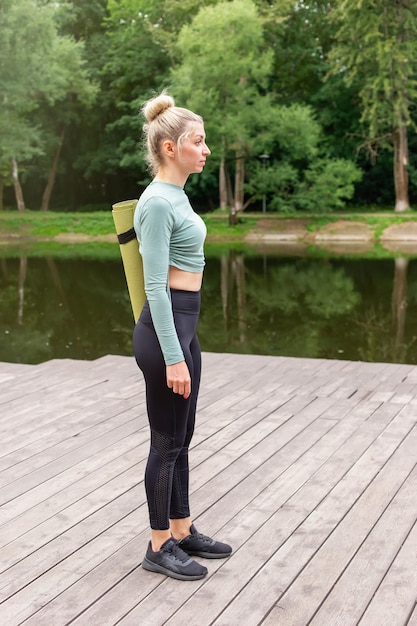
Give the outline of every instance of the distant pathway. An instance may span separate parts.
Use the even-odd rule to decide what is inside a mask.
[[[371,250],[377,242],[388,251],[407,254],[417,254],[417,221],[407,221],[389,226],[379,234],[377,228],[360,221],[339,219],[313,231],[308,229],[309,220],[300,218],[282,218],[276,219],[270,218],[259,221],[246,238],[247,242],[253,245],[271,245],[286,247],[290,244],[295,244],[300,252],[307,250],[308,246],[314,245],[337,252],[349,252],[364,253]]]

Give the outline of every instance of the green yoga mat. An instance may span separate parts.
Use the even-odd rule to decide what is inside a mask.
[[[128,290],[133,312],[135,322],[137,322],[143,307],[146,297],[144,287],[143,265],[136,236],[133,225],[134,212],[138,199],[120,202],[112,205],[112,213],[120,248]]]

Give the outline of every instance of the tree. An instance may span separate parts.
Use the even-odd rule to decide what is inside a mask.
[[[37,114],[40,109],[51,107],[59,101],[63,102],[69,95],[72,99],[78,96],[88,99],[93,95],[94,90],[88,79],[82,58],[82,45],[69,36],[61,36],[58,31],[56,17],[59,5],[29,0],[20,0],[17,4],[8,0],[2,4],[0,15],[0,58],[8,61],[0,64],[0,91],[3,102],[0,111],[0,134],[2,141],[0,148],[0,163],[3,169],[5,163],[12,163],[12,174],[18,208],[22,211],[25,207],[18,169],[19,162],[25,162],[44,153],[47,133],[42,126],[41,119]],[[47,194],[52,187],[53,182],[50,176]]]
[[[276,96],[278,102],[287,105],[297,102],[310,105],[323,85],[323,78],[327,72],[327,65],[326,56],[332,45],[334,36],[334,29],[327,16],[338,0],[298,0],[297,2],[285,0],[272,4],[263,0],[257,0],[261,13],[264,17],[264,35],[266,44],[274,51],[274,68],[269,81],[269,86]]]
[[[178,38],[178,50],[181,57],[181,65],[172,72],[175,92],[193,109],[202,114],[206,121],[209,142],[214,146],[213,159],[219,171],[220,207],[231,206],[230,220],[233,224],[244,207],[244,184],[245,160],[252,152],[262,133],[267,131],[271,100],[264,92],[272,65],[272,52],[265,49],[263,35],[263,22],[251,0],[232,0],[232,2],[224,2],[202,8],[189,25],[183,27]],[[229,184],[231,160],[234,166],[235,181],[233,193]]]
[[[417,3],[412,0],[377,0],[365,3],[361,0],[341,0],[333,14],[333,18],[338,24],[336,43],[330,54],[330,59],[334,64],[330,74],[342,74],[348,86],[357,83],[362,105],[362,122],[367,127],[368,135],[365,143],[375,155],[380,148],[393,147],[394,155],[395,211],[403,211],[409,209],[408,182],[408,132],[410,127],[415,127],[410,112],[412,104],[417,96]]]
[[[99,59],[93,64],[92,59],[99,56],[101,27],[105,14],[106,0],[91,0],[87,4],[81,0],[71,0],[65,3],[55,4],[54,17],[61,43],[63,39],[70,43],[69,47],[72,52],[72,58],[68,58],[63,64],[68,73],[67,88],[60,99],[49,105],[45,104],[39,107],[38,115],[43,132],[44,148],[44,158],[37,160],[45,173],[46,182],[41,201],[41,210],[48,210],[66,137],[69,135],[73,136],[77,130],[83,133],[82,124],[85,118],[89,118],[98,91],[97,66]]]
[[[154,25],[159,22],[153,14],[153,3],[145,0],[110,0],[108,4],[108,16],[106,20],[106,42],[107,50],[103,58],[104,63],[99,75],[102,87],[101,109],[102,115],[101,119],[104,130],[100,148],[93,158],[87,157],[91,164],[88,169],[105,172],[124,171],[137,176],[137,172],[144,174],[146,168],[141,153],[141,121],[139,113],[143,101],[155,91],[168,73],[167,53],[154,39],[154,30],[160,30]]]
[[[20,210],[24,208],[23,198],[19,182],[17,158],[29,158],[40,151],[40,139],[38,129],[30,125],[28,115],[32,109],[32,96],[37,86],[37,78],[40,83],[40,71],[43,56],[42,52],[45,36],[48,31],[38,21],[38,15],[33,10],[33,3],[27,0],[15,5],[11,0],[6,0],[0,7],[0,58],[4,60],[0,65],[0,90],[2,101],[0,112],[0,162],[2,171],[7,168],[10,172],[13,164],[12,178],[15,186],[17,203]],[[26,41],[23,47],[21,41]]]
[[[354,185],[361,177],[361,172],[351,160],[338,158],[329,153],[321,128],[311,107],[299,104],[288,106],[275,106],[270,112],[269,118],[271,131],[264,146],[269,154],[268,166],[264,168],[259,161],[248,168],[248,181],[245,185],[245,189],[249,195],[247,202],[252,202],[268,195],[268,208],[282,212],[298,210],[317,211],[328,211],[343,208],[346,200],[352,197],[355,189]]]
[[[138,194],[137,186],[147,184],[149,174],[143,157],[142,142],[142,120],[139,112],[145,100],[169,85],[169,71],[177,62],[176,40],[179,31],[207,0],[186,0],[180,3],[176,0],[109,0],[99,50],[92,50],[91,62],[96,68],[101,87],[100,97],[86,125],[87,135],[91,133],[91,139],[75,159],[75,167],[83,172],[88,180],[98,179],[105,194],[112,200],[120,197],[121,189],[124,197],[128,194]],[[84,4],[77,0],[80,6],[84,12]]]

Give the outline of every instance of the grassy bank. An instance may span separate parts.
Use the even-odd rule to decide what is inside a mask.
[[[274,213],[243,213],[241,223],[233,227],[229,226],[227,214],[217,211],[202,216],[206,223],[210,240],[215,241],[243,241],[246,235],[261,224],[264,231],[271,232],[280,232],[280,225],[289,220],[299,219],[304,221],[309,232],[316,232],[327,225],[341,220],[362,222],[370,226],[374,232],[376,237],[388,226],[408,221],[417,221],[417,212],[410,211],[402,214],[397,214],[393,211],[365,213],[357,212],[330,214],[318,214],[312,215],[301,213],[289,215],[281,215]],[[111,210],[98,212],[81,212],[77,213],[26,211],[20,213],[16,211],[6,211],[0,212],[0,238],[4,240],[17,238],[52,239],[61,235],[80,235],[94,238],[106,236],[114,238],[115,232]]]
[[[0,215],[0,239],[17,238],[52,239],[61,235],[81,235],[93,238],[98,237],[115,237],[115,229],[111,211],[85,213],[41,212],[25,211],[20,213],[16,211],[2,211]],[[257,217],[245,216],[239,224],[233,227],[228,226],[228,215],[216,213],[202,216],[206,223],[208,231],[212,240],[236,241],[243,240],[245,236],[256,225]]]
[[[14,211],[5,211],[0,213],[0,232],[2,236],[6,235],[17,237],[33,237],[37,238],[54,237],[60,234],[67,233],[83,234],[91,236],[113,234],[114,232],[114,226],[111,212],[72,213],[29,211],[20,212]]]

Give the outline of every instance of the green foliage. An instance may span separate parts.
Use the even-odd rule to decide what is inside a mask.
[[[4,161],[14,157],[19,160],[27,158],[41,151],[43,136],[41,128],[34,120],[33,113],[41,107],[50,106],[72,94],[90,103],[95,93],[95,88],[88,80],[82,57],[82,45],[69,36],[63,36],[58,33],[55,19],[57,9],[51,4],[40,3],[35,0],[21,0],[17,3],[10,3],[7,9],[2,11],[2,18],[0,24],[0,58],[8,60],[0,65],[0,89],[3,100],[3,105],[0,111],[0,134],[2,138],[0,149],[0,160]]]
[[[293,211],[299,209],[311,212],[320,211],[328,211],[344,208],[346,200],[351,199],[354,193],[355,185],[361,178],[361,172],[353,162],[345,159],[332,159],[325,155],[322,132],[310,107],[297,104],[287,107],[276,107],[273,112],[274,118],[271,134],[271,142],[267,147],[271,154],[266,167],[257,162],[252,168],[250,178],[246,188],[253,201],[258,200],[265,194],[269,196],[268,203],[269,209],[285,212]]]
[[[343,208],[347,200],[352,199],[354,192],[354,185],[362,178],[362,173],[354,163],[343,159],[331,160],[320,159],[322,160],[315,160],[311,166],[305,173],[305,179],[301,185],[299,194],[296,200],[298,207],[310,212],[319,211],[329,211]]]
[[[285,2],[280,0],[280,2],[268,3],[269,17],[265,21],[265,35],[267,43],[275,49],[274,62],[274,71],[270,77],[271,87],[280,103],[286,105],[296,102],[311,105],[323,86],[323,75],[328,71],[326,57],[333,44],[334,28],[328,17],[333,7],[337,4],[338,0],[302,0]],[[336,89],[330,97],[337,97]],[[317,113],[321,114],[321,107],[317,107]],[[330,106],[327,111],[332,111]],[[259,2],[261,6],[265,3]]]
[[[352,198],[354,191],[354,184],[361,179],[362,173],[353,162],[341,159],[334,160],[321,158],[314,160],[310,166],[304,170],[298,170],[286,162],[270,168],[265,172],[260,171],[260,177],[253,176],[253,185],[260,181],[256,197],[260,198],[262,187],[262,180],[266,180],[267,184],[264,188],[272,196],[268,202],[268,209],[284,212],[292,212],[296,209],[313,213],[318,212],[320,213],[344,208],[347,200]]]
[[[377,149],[390,143],[394,126],[405,123],[409,131],[411,201],[417,192],[414,157],[417,137],[410,132],[417,122],[414,106],[417,94],[417,2],[380,0],[366,3],[361,0],[282,0],[273,3],[266,0],[90,0],[66,0],[58,3],[51,0],[2,0],[0,7],[0,89],[3,97],[0,112],[0,176],[6,185],[10,185],[10,158],[16,156],[28,206],[36,208],[62,134],[66,131],[53,199],[55,205],[73,209],[91,202],[110,202],[138,192],[149,179],[142,152],[140,107],[146,99],[167,86],[178,102],[203,114],[212,155],[202,176],[191,178],[187,189],[199,209],[218,205],[218,167],[223,156],[233,182],[236,158],[245,158],[246,203],[258,202],[266,192],[269,206],[286,211],[305,204],[318,211],[321,197],[325,206],[337,208],[351,195],[351,184],[355,185],[354,201],[363,204],[388,204],[393,194],[391,154]],[[356,164],[364,174],[360,182],[348,164],[346,185],[340,178],[339,158]],[[356,152],[364,144],[379,152],[377,164],[368,160],[365,151]],[[258,158],[263,152],[271,155],[264,173]],[[5,204],[12,204],[10,192],[6,190]]]
[[[55,151],[62,142],[66,129],[76,116],[76,109],[88,109],[94,100],[97,90],[96,85],[91,81],[84,57],[84,45],[71,35],[59,32],[60,18],[67,6],[39,0],[21,0],[2,5],[0,24],[0,58],[6,62],[0,63],[0,90],[2,94],[2,106],[0,110],[0,169],[7,172],[12,158],[16,161],[27,178],[34,172],[41,184],[47,179]],[[11,184],[11,178],[7,175],[2,179],[6,185]]]
[[[128,172],[133,178],[148,182],[148,175],[142,148],[142,120],[139,114],[143,102],[167,85],[169,68],[175,65],[175,45],[179,30],[204,3],[200,0],[187,0],[181,3],[170,0],[108,0],[108,16],[105,21],[107,29],[105,35],[107,45],[103,66],[100,73],[103,86],[104,108],[108,116],[102,143],[91,159],[85,155],[81,161],[89,175],[99,171],[109,173],[120,171]]]
[[[249,0],[234,0],[202,8],[190,24],[183,27],[178,38],[178,50],[181,56],[181,65],[172,71],[172,80],[175,94],[191,108],[201,113],[205,120],[208,137],[213,146],[213,155],[214,159],[227,155],[229,151],[244,150],[250,146],[251,139],[257,135],[251,124],[255,115],[258,119],[258,129],[262,120],[265,127],[268,121],[260,119],[258,107],[265,111],[262,100],[267,98],[261,96],[260,89],[267,87],[267,79],[272,67],[272,51],[264,51],[262,20],[257,14],[255,5]]]
[[[283,212],[293,211],[295,207],[292,198],[297,193],[299,181],[299,174],[297,169],[289,162],[283,162],[275,164],[269,165],[265,168],[258,163],[252,170],[249,181],[245,186],[246,191],[250,194],[252,202],[261,199],[265,193],[269,197],[268,204],[268,209]]]
[[[392,133],[393,128],[413,123],[410,108],[417,95],[417,4],[408,0],[400,0],[396,2],[389,0],[377,0],[365,6],[363,0],[342,0],[333,13],[333,18],[338,26],[337,43],[330,52],[330,58],[333,63],[331,73],[342,73],[348,85],[356,81],[359,85],[362,107],[362,121],[368,125],[370,136],[375,138]]]
[[[318,153],[318,148],[321,137],[321,129],[315,118],[314,112],[311,107],[304,105],[294,104],[287,107],[282,106],[274,110],[274,116],[272,121],[274,128],[275,141],[279,143],[279,150],[280,154],[288,155],[292,161],[298,162],[312,159],[316,157]]]

